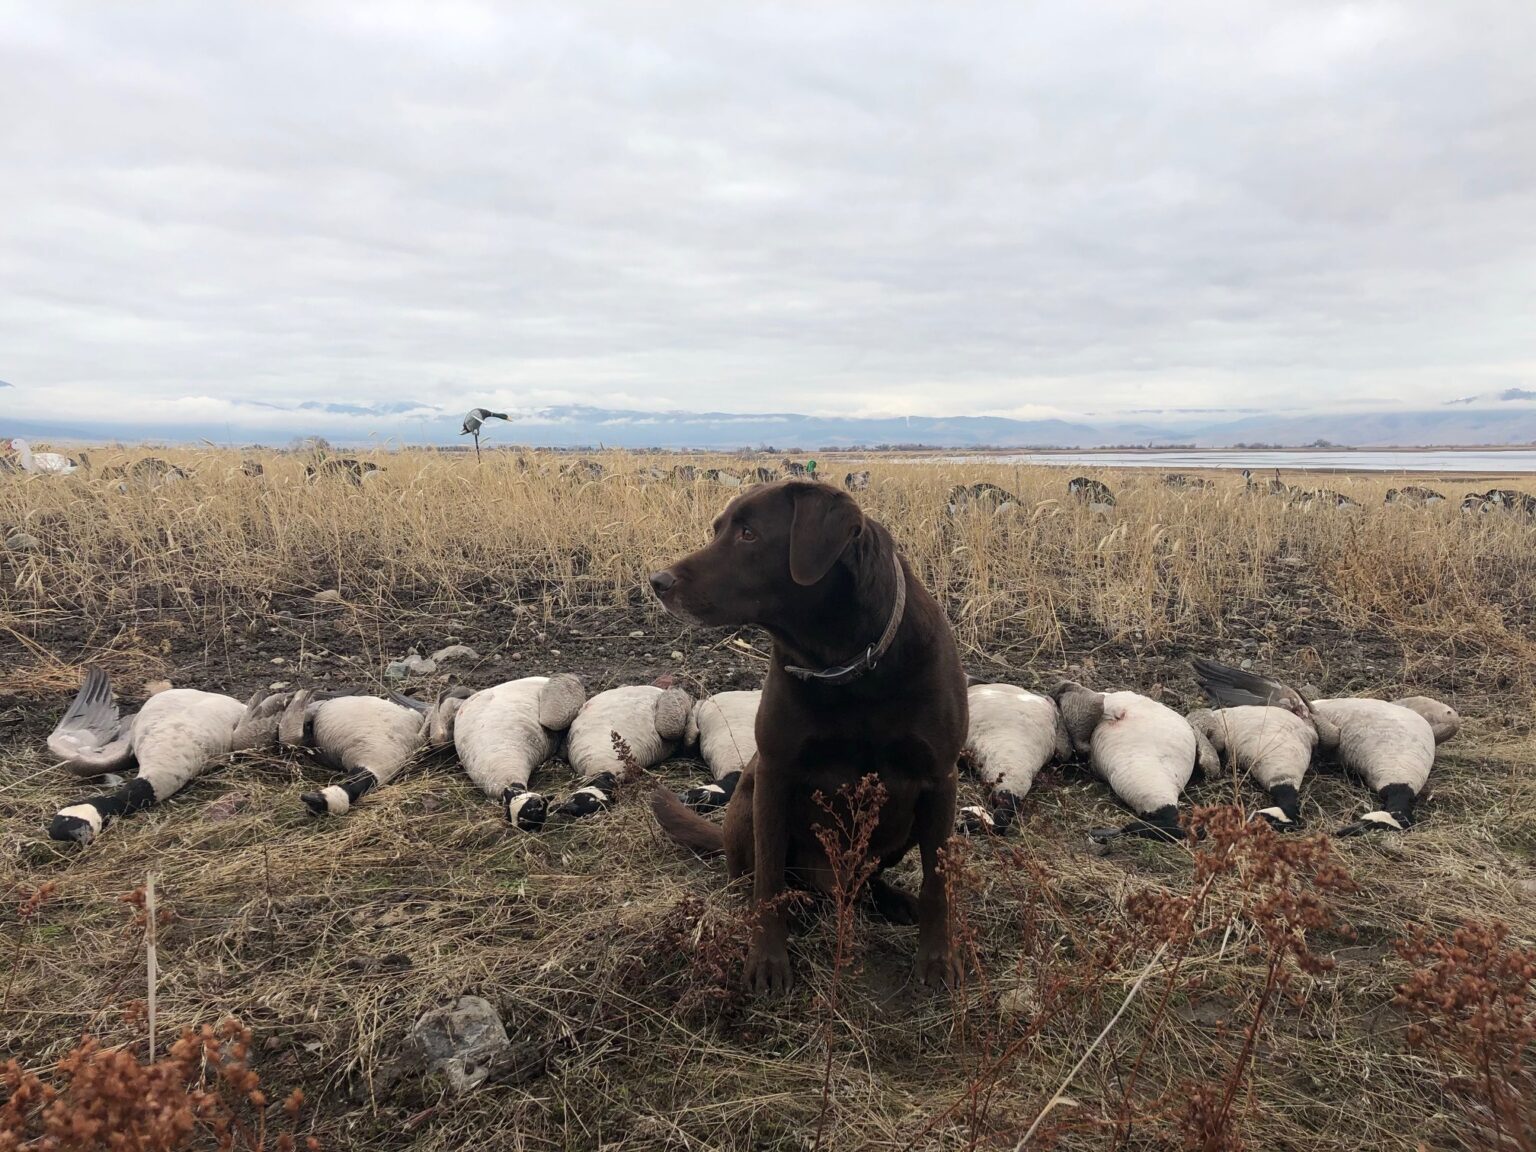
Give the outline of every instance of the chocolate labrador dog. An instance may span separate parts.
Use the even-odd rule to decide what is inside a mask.
[[[731,879],[750,873],[759,917],[747,958],[746,985],[756,992],[781,992],[790,985],[786,925],[779,897],[791,872],[801,884],[826,890],[832,885],[828,861],[815,832],[818,791],[829,797],[870,773],[877,774],[887,794],[869,850],[881,869],[895,864],[915,845],[920,849],[924,880],[917,900],[874,875],[869,886],[877,910],[895,922],[920,925],[916,973],[926,984],[947,981],[956,965],[949,934],[947,893],[938,871],[938,853],[954,827],[958,757],[967,731],[967,688],[953,634],[942,609],[903,562],[887,529],[865,516],[849,494],[814,482],[789,480],[756,487],[734,499],[714,523],[714,541],[649,579],[670,614],[707,627],[761,625],[773,639],[773,655],[756,721],[757,757],[749,764],[729,802],[723,829],[690,811],[667,790],[656,790],[652,806],[664,830],[682,844],[704,854],[724,850]]]

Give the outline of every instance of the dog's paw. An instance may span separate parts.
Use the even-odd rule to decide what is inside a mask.
[[[755,947],[749,952],[745,969],[745,985],[750,992],[756,995],[780,996],[788,992],[793,982],[787,949],[781,945],[776,947]]]
[[[960,963],[952,948],[946,945],[941,947],[920,946],[914,965],[914,973],[923,985],[932,988],[955,987],[961,976]]]
[[[896,925],[912,925],[918,922],[919,905],[916,897],[877,878],[870,883],[870,893],[876,912],[889,923]]]

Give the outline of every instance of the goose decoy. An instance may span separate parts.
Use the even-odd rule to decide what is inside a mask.
[[[968,834],[1007,832],[1038,771],[1054,759],[1070,760],[1073,750],[1056,703],[1051,698],[1008,684],[978,683],[968,688],[969,714],[968,736],[962,754],[980,780],[990,787],[989,807],[969,806],[959,811],[959,830]]]
[[[1197,671],[1203,691],[1221,707],[1279,705],[1295,712],[1298,702],[1312,713],[1318,723],[1319,746],[1334,751],[1343,767],[1361,777],[1380,799],[1382,806],[1337,831],[1336,835],[1351,836],[1374,830],[1403,831],[1413,823],[1414,806],[1427,781],[1439,745],[1459,731],[1460,718],[1456,711],[1440,701],[1418,695],[1391,701],[1363,698],[1305,700],[1296,690],[1274,679],[1204,660]]]
[[[1100,481],[1087,477],[1077,477],[1069,481],[1068,488],[1069,494],[1095,511],[1105,511],[1115,505],[1115,497],[1107,485]]]
[[[484,422],[489,419],[509,420],[509,413],[495,412],[485,408],[478,407],[470,410],[464,418],[460,434],[477,436]]]
[[[1062,722],[1075,752],[1088,758],[1092,769],[1138,817],[1122,828],[1095,829],[1088,835],[1098,844],[1125,835],[1177,841],[1184,837],[1178,818],[1178,799],[1197,767],[1207,775],[1219,769],[1219,760],[1209,741],[1176,712],[1151,698],[1127,691],[1098,693],[1069,680],[1054,688],[1051,695],[1060,710]]]
[[[9,441],[9,448],[17,454],[17,460],[22,470],[33,475],[70,475],[81,467],[78,461],[62,454],[51,452],[33,452],[28,441],[17,438]]]
[[[489,419],[499,419],[505,421],[509,419],[508,413],[498,413],[482,407],[478,407],[470,410],[463,420],[460,435],[471,435],[474,440],[478,463],[480,459],[479,437],[482,424]]]
[[[614,747],[615,734],[625,742],[635,765],[642,769],[651,767],[671,756],[684,736],[693,701],[683,689],[653,685],[622,687],[602,692],[588,700],[572,722],[567,737],[567,756],[582,785],[553,811],[571,817],[589,816],[611,805],[617,785],[633,770]]]
[[[438,700],[432,719],[429,741],[434,747],[452,744],[468,776],[489,796],[500,801],[508,822],[525,831],[536,831],[544,825],[549,805],[545,797],[528,789],[533,773],[557,753],[562,737],[586,700],[585,687],[574,675],[563,674],[552,677],[525,677],[472,693],[459,689]]]
[[[61,759],[65,770],[80,777],[97,777],[138,763],[137,776],[111,793],[88,798],[57,811],[48,833],[54,839],[89,844],[112,819],[140,810],[172,796],[216,760],[234,751],[274,744],[284,698],[258,692],[247,704],[225,695],[190,689],[168,689],[150,696],[136,715],[120,717],[106,672],[90,666],[81,689],[46,742],[50,751]]]
[[[697,701],[690,712],[683,740],[683,747],[698,746],[700,756],[709,767],[714,781],[688,788],[678,799],[701,814],[725,807],[731,798],[743,772],[756,754],[755,723],[762,696],[761,690],[721,692]]]
[[[363,695],[337,694],[301,690],[290,695],[283,710],[278,731],[280,745],[312,749],[324,765],[347,773],[340,784],[301,794],[301,801],[316,815],[343,815],[366,794],[393,779],[425,746],[428,711],[424,704],[401,695],[389,700]]]
[[[1428,505],[1445,502],[1446,498],[1442,493],[1424,486],[1410,485],[1402,488],[1391,488],[1386,492],[1384,503],[1389,504],[1403,504]]]

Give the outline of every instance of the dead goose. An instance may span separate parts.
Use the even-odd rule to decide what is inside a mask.
[[[1221,706],[1221,697],[1206,685],[1246,676],[1244,672],[1198,657],[1193,661],[1196,677],[1219,708],[1198,710],[1187,717],[1191,725],[1204,734],[1228,766],[1247,772],[1269,793],[1274,805],[1256,812],[1280,830],[1299,827],[1299,789],[1318,747],[1333,752],[1339,744],[1339,729],[1330,719],[1318,714],[1300,694],[1287,688],[1267,693],[1256,691],[1255,696],[1269,702]]]
[[[1442,493],[1427,487],[1415,485],[1409,485],[1402,488],[1391,488],[1386,492],[1384,502],[1389,505],[1396,504],[1429,505],[1443,502],[1447,499]]]
[[[692,706],[683,741],[685,747],[698,746],[701,757],[710,768],[714,782],[691,787],[679,796],[683,803],[702,813],[715,811],[728,803],[743,772],[756,754],[755,722],[762,695],[761,690],[721,692],[702,699]]]
[[[343,815],[367,793],[393,779],[425,745],[427,715],[425,706],[404,696],[389,700],[363,695],[335,695],[304,690],[292,694],[285,706],[279,728],[279,741],[283,746],[311,748],[323,764],[348,773],[339,784],[301,795],[302,802],[316,815]]]
[[[589,816],[611,805],[616,787],[632,770],[615,748],[613,738],[616,733],[627,745],[634,763],[642,769],[652,767],[673,754],[685,733],[693,701],[683,689],[653,685],[616,688],[600,693],[588,700],[573,721],[567,737],[567,756],[583,785],[554,810],[558,814],[573,817]]]
[[[1089,837],[1100,844],[1121,835],[1170,840],[1183,839],[1178,817],[1178,798],[1198,766],[1206,775],[1219,769],[1219,760],[1209,741],[1179,714],[1156,700],[1128,691],[1098,693],[1069,680],[1051,691],[1075,753],[1087,756],[1092,769],[1139,818],[1119,829],[1094,829]]]
[[[1003,833],[1011,826],[1023,797],[1027,795],[1039,770],[1054,759],[1070,760],[1073,750],[1056,703],[1051,698],[1008,684],[973,684],[969,689],[969,728],[963,755],[979,779],[990,788],[989,807],[969,806],[959,810],[959,829],[969,835],[984,832]]]
[[[226,695],[190,689],[167,689],[149,697],[137,714],[120,718],[106,673],[91,666],[80,691],[48,739],[48,749],[64,761],[63,768],[77,776],[92,777],[122,770],[137,761],[137,776],[111,793],[89,798],[59,810],[48,828],[51,839],[89,844],[111,820],[152,805],[176,793],[214,761],[234,751],[268,745],[275,741],[282,698],[259,693],[246,704]]]
[[[871,481],[871,472],[866,469],[855,472],[850,472],[845,475],[844,484],[846,489],[850,491],[860,491],[869,489]]]
[[[1413,823],[1413,807],[1429,776],[1437,745],[1456,734],[1461,720],[1453,708],[1431,698],[1415,696],[1391,702],[1367,698],[1349,698],[1303,701],[1315,716],[1335,728],[1337,757],[1344,768],[1360,776],[1381,800],[1382,806],[1337,831],[1340,836],[1355,835],[1378,829],[1403,831]],[[1201,670],[1201,686],[1213,700],[1225,706],[1264,705],[1287,699],[1303,700],[1295,690],[1270,678],[1206,661]],[[1319,727],[1320,745],[1327,748],[1331,733]]]
[[[452,743],[467,774],[487,795],[500,801],[507,820],[524,831],[537,831],[545,822],[548,806],[547,798],[527,789],[533,773],[557,753],[562,736],[585,702],[585,688],[576,676],[563,674],[552,677],[525,677],[463,696],[450,695],[439,701],[431,724],[430,741],[435,747]]]

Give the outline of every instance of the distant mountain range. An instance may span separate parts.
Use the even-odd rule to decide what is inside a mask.
[[[1142,411],[1156,420],[1020,419],[992,416],[882,418],[609,409],[572,405],[514,412],[511,423],[490,422],[483,442],[493,445],[733,450],[771,446],[784,451],[922,444],[942,448],[1089,448],[1115,446],[1305,446],[1320,442],[1355,447],[1536,444],[1536,392],[1514,387],[1500,393],[1463,398],[1428,410],[1319,412],[1307,414],[1256,414]],[[251,443],[282,445],[302,435],[320,435],[339,445],[371,443],[468,444],[457,434],[463,413],[427,403],[400,401],[377,404],[357,403],[247,404],[252,419],[217,424],[121,423],[84,417],[66,421],[0,420],[0,435],[22,435],[44,440]]]

